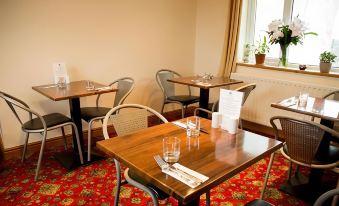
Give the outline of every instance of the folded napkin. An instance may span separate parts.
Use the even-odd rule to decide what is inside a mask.
[[[102,91],[109,90],[113,89],[109,86],[105,86],[107,87],[101,87],[94,89],[97,91]]]
[[[184,123],[177,121],[173,121],[175,122],[171,122],[174,124],[185,129],[187,128],[187,125]]]
[[[198,186],[209,179],[208,177],[204,175],[190,169],[184,166],[177,163],[171,165],[179,171],[167,170],[169,169],[163,169],[162,172],[163,172],[184,183],[192,188],[194,188]]]
[[[195,84],[199,85],[206,86],[212,86],[210,85],[212,84],[203,82],[199,82]]]
[[[298,103],[298,99],[294,97],[293,97],[291,98],[290,98],[286,100],[284,100],[281,102],[279,103],[286,107],[288,107],[294,105]]]

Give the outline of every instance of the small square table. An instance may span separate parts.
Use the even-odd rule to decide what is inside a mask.
[[[180,205],[199,205],[199,200],[200,196],[261,159],[280,148],[282,144],[280,141],[246,131],[241,130],[234,136],[223,130],[211,128],[211,121],[201,117],[201,125],[206,129],[209,134],[201,132],[199,137],[191,138],[186,137],[186,130],[179,127],[171,123],[167,123],[147,128],[128,135],[115,137],[110,139],[97,142],[97,147],[110,156],[113,157],[135,172],[139,177],[143,177],[145,181],[150,183],[177,199]],[[180,151],[180,157],[178,163],[202,174],[210,178],[194,189],[166,174],[161,172],[160,168],[156,163],[153,157],[156,155],[162,155],[162,145],[163,137],[174,136],[181,140]]]
[[[59,88],[56,84],[52,84],[37,86],[33,86],[32,89],[54,101],[69,100],[70,114],[73,121],[76,125],[79,133],[81,147],[84,155],[85,153],[84,148],[84,142],[83,138],[81,118],[80,101],[80,97],[82,97],[100,94],[106,93],[113,92],[117,91],[117,89],[113,88],[102,90],[98,90],[95,88],[102,88],[107,86],[99,83],[92,82],[95,89],[91,90],[87,90],[86,88],[88,80],[82,80],[80,81],[76,81],[68,83],[64,88]],[[79,158],[75,156],[76,150],[73,155],[63,153],[56,158],[61,162],[61,164],[68,169],[72,169],[80,165]],[[77,142],[74,134],[73,137],[74,148],[77,148]],[[87,158],[84,158],[85,162]]]
[[[224,86],[228,86],[229,85],[243,83],[243,81],[230,79],[229,78],[221,77],[214,77],[210,80],[204,80],[203,81],[201,77],[192,76],[188,77],[182,77],[170,79],[167,81],[171,82],[200,88],[200,96],[199,107],[206,109],[208,109],[209,97],[209,89],[212,88]]]

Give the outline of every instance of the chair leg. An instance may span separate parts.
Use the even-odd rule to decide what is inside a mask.
[[[84,162],[82,150],[80,143],[80,141],[78,131],[76,125],[73,123],[70,124],[73,126],[73,130],[75,133],[77,144],[79,155],[81,164],[84,164]]]
[[[209,191],[207,192],[206,193],[206,206],[210,206],[210,191]]]
[[[21,161],[24,162],[27,149],[27,146],[29,137],[29,133],[27,132],[25,137],[25,141],[23,150],[22,157]]]
[[[165,108],[165,103],[163,103],[162,106],[161,110],[161,114],[163,114],[164,106]]]
[[[88,131],[88,147],[87,154],[88,152],[87,160],[90,161],[91,161],[91,139],[92,125],[92,121],[89,122]]]
[[[287,181],[289,182],[290,181],[293,168],[292,167],[292,163],[290,160],[289,165],[288,176]]]
[[[186,117],[185,116],[185,109],[183,105],[182,106],[181,108],[182,112],[182,118]]]
[[[45,145],[46,138],[47,134],[47,131],[45,131],[42,136],[42,140],[41,145],[39,156],[37,166],[34,180],[37,181],[39,172],[41,165],[42,158]]]
[[[241,118],[239,118],[239,128],[242,130],[243,129],[242,122]]]
[[[118,206],[119,202],[120,189],[121,185],[121,171],[120,164],[115,158],[114,161],[116,169],[116,180],[117,178],[115,197],[114,202],[114,206]]]
[[[64,129],[64,127],[61,127],[61,129],[63,137],[64,143],[64,148],[66,152],[68,148],[67,144],[67,141]]]
[[[260,199],[263,199],[265,191],[269,177],[269,175],[273,162],[275,153],[273,152],[270,157],[269,165],[268,165],[265,177],[264,183],[260,197]]]

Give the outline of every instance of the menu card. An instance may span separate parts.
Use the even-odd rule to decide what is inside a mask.
[[[66,68],[65,63],[55,63],[54,62],[53,67],[54,83],[56,84],[60,81],[59,79],[60,77],[64,79],[66,82],[64,83],[69,83],[69,77],[67,73],[67,69]]]
[[[221,124],[221,128],[227,130],[232,134],[236,132],[236,129],[238,124],[238,120],[240,117],[241,110],[244,93],[242,92],[230,90],[222,89],[220,90],[219,109],[219,113],[221,113],[222,119]]]

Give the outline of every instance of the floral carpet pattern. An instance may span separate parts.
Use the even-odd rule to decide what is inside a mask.
[[[81,167],[75,170],[69,172],[53,159],[53,153],[56,151],[46,151],[40,172],[39,181],[34,182],[34,177],[37,155],[33,155],[23,163],[19,160],[13,160],[5,162],[0,173],[0,205],[97,205],[104,206],[113,205],[114,199],[114,189],[116,182],[114,161],[110,158],[99,161],[93,164]],[[231,206],[233,205],[240,206],[251,200],[259,197],[269,158],[270,157],[266,157],[242,172],[229,179],[211,191],[211,205]],[[277,189],[286,179],[286,173],[288,169],[288,162],[279,154],[277,154],[271,171],[265,200],[275,205],[308,205],[308,204],[284,193]],[[129,185],[123,185],[120,197],[120,204],[129,206],[142,205],[151,205],[151,199],[148,195],[137,189]],[[167,201],[162,201],[160,205],[173,206],[177,205],[177,201],[170,197]],[[205,205],[205,195],[200,198],[200,205]],[[302,172],[307,173],[304,168]]]

